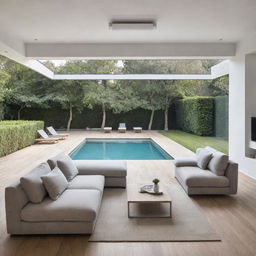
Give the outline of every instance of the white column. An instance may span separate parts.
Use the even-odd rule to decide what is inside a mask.
[[[229,153],[232,160],[239,163],[239,169],[248,175],[256,178],[256,159],[252,159],[251,156],[255,152],[249,148],[249,144],[251,136],[251,117],[256,115],[256,54],[241,54],[230,61],[230,82],[229,87],[230,91],[229,98]]]

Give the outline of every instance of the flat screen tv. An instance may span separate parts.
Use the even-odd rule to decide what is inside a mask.
[[[251,117],[251,139],[252,141],[256,141],[256,117]]]

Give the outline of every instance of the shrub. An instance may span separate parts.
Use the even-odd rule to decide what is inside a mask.
[[[214,97],[188,97],[181,100],[176,101],[176,114],[177,124],[178,128],[186,132],[190,132],[195,134],[201,136],[213,135],[214,131]]]
[[[66,110],[56,108],[42,109],[31,108],[27,108],[23,110],[22,117],[28,120],[44,120],[46,126],[53,126],[57,129],[65,129],[67,124],[68,114]],[[128,130],[133,128],[135,126],[139,126],[143,128],[143,129],[147,129],[150,116],[150,111],[138,108],[134,110],[124,113],[115,114],[110,111],[107,112],[106,126],[112,126],[114,130],[118,128],[119,123],[125,122]],[[101,108],[90,109],[84,108],[82,112],[78,112],[74,110],[73,116],[73,120],[71,125],[71,129],[84,129],[87,127],[91,128],[95,128],[100,127],[102,119],[102,113]],[[164,121],[164,115],[162,110],[160,110],[155,112],[152,128],[154,130],[159,130],[163,129]],[[6,117],[13,118],[16,114],[16,110],[14,113],[14,108],[11,108],[9,112],[10,115]],[[174,119],[170,118],[170,123]]]
[[[0,121],[0,156],[3,156],[18,150],[25,147],[33,144],[35,139],[36,137],[37,139],[37,129],[41,129],[45,126],[43,121]]]
[[[228,138],[228,131],[229,125],[228,118],[229,120],[228,113],[229,109],[228,108],[229,104],[228,100],[228,96],[218,96],[216,97],[215,98],[215,136],[218,137]]]

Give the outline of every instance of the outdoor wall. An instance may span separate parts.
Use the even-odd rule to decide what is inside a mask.
[[[255,83],[256,79],[256,34],[248,35],[243,41],[238,44],[237,51],[237,56],[230,61],[230,79],[229,110],[229,146],[230,158],[239,164],[239,169],[243,172],[252,177],[256,178],[256,159],[250,158],[253,151],[249,148],[250,134],[250,117],[256,115],[256,102],[255,98],[256,94],[256,87]]]

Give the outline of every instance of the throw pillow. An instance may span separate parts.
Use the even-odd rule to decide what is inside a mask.
[[[77,174],[78,176],[78,170],[73,161],[68,155],[64,155],[62,158],[57,160],[57,165],[59,168],[63,173],[68,181],[71,181]]]
[[[216,151],[217,152],[213,153],[213,156],[208,165],[208,168],[214,173],[219,176],[221,176],[225,175],[225,171],[227,167],[229,159],[228,156],[220,152]]]
[[[198,152],[197,157],[197,165],[202,169],[206,169],[208,164],[212,157],[212,153],[206,150],[206,149],[202,149]]]
[[[41,177],[41,178],[46,189],[49,195],[52,200],[57,200],[59,196],[63,193],[68,186],[68,181],[58,167],[55,167],[48,175],[42,176]]]
[[[47,162],[52,170],[57,166],[57,160],[58,160],[64,157],[66,155],[64,154],[66,153],[62,152],[53,157],[47,160]]]
[[[196,151],[196,155],[198,155],[203,148],[197,148]]]
[[[32,203],[40,203],[44,198],[47,194],[47,191],[46,191],[40,176],[45,175],[52,171],[47,163],[41,163],[41,164],[34,168],[31,172],[24,176],[20,179],[21,186],[28,198]]]

